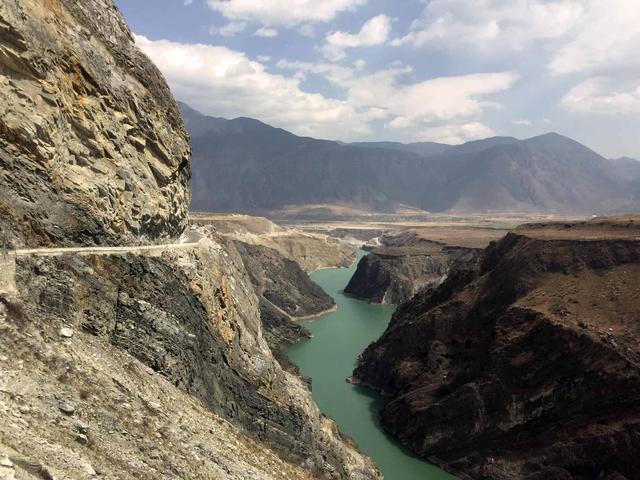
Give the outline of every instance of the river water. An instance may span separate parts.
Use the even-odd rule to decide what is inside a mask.
[[[302,375],[312,378],[313,397],[322,412],[336,421],[343,432],[353,438],[361,450],[372,458],[384,474],[386,480],[452,480],[456,478],[436,467],[412,455],[384,432],[377,420],[377,413],[384,404],[384,399],[370,390],[349,384],[344,380],[351,375],[358,356],[370,343],[380,337],[386,328],[394,311],[394,306],[372,304],[345,296],[342,292],[355,270],[355,265],[350,268],[337,268],[320,270],[311,274],[311,278],[336,300],[338,309],[319,318],[302,323],[313,333],[313,338],[290,347],[286,352],[289,357],[300,369]],[[358,259],[367,253],[359,250]]]

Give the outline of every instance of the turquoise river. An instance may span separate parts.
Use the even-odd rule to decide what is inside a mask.
[[[349,384],[345,381],[351,374],[358,356],[370,343],[381,336],[389,322],[394,310],[393,306],[372,304],[345,296],[342,292],[355,270],[355,265],[350,268],[336,268],[320,270],[311,274],[311,278],[336,300],[337,310],[303,324],[313,333],[313,338],[290,347],[286,352],[290,359],[300,368],[301,374],[312,379],[313,396],[323,413],[335,420],[342,431],[353,438],[361,450],[374,460],[387,480],[452,480],[456,478],[438,468],[412,455],[384,432],[377,420],[377,414],[384,403],[384,399],[370,390]],[[359,250],[358,258],[367,253]]]

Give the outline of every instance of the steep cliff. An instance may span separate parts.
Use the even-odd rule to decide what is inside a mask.
[[[88,244],[112,244],[123,241],[160,240],[178,236],[186,225],[190,193],[188,188],[190,147],[179,111],[161,74],[148,58],[135,47],[131,33],[111,0],[5,0],[0,5],[0,173],[0,222],[5,242],[25,246]]]
[[[115,6],[108,0],[10,0],[0,4],[0,161],[0,227],[9,252],[0,251],[0,336],[8,341],[0,342],[0,476],[8,478],[82,478],[86,477],[164,479],[273,479],[288,478],[379,479],[376,467],[319,412],[304,381],[281,368],[263,337],[258,300],[242,260],[231,240],[205,229],[189,229],[182,244],[177,240],[187,223],[189,147],[179,114],[161,75],[133,45],[131,35]],[[44,246],[35,250],[14,249],[10,246]]]
[[[408,300],[418,292],[424,289],[436,287],[442,283],[452,268],[459,264],[470,263],[479,250],[471,248],[452,246],[422,238],[414,232],[385,235],[380,238],[381,246],[372,248],[369,254],[361,259],[354,274],[345,289],[345,293],[374,303],[399,304]]]
[[[418,295],[399,308],[385,334],[364,352],[354,373],[355,379],[387,393],[391,399],[380,414],[384,427],[417,453],[474,479],[635,479],[640,469],[636,453],[640,448],[640,368],[638,286],[640,268],[640,217],[563,224],[536,225],[520,228],[486,249],[479,267],[458,271],[428,295]]]
[[[335,307],[335,302],[324,290],[312,281],[296,262],[284,257],[277,251],[268,247],[235,241],[235,245],[243,261],[260,302],[261,317],[265,338],[272,350],[279,350],[284,346],[289,345],[309,336],[308,331],[298,324],[294,323],[295,320],[318,315]]]
[[[48,258],[18,258],[16,279],[23,316],[45,342],[61,342],[59,332],[66,328],[78,333],[72,337],[78,341],[129,354],[132,362],[155,372],[179,389],[193,396],[214,413],[251,434],[265,445],[320,476],[330,478],[376,478],[375,469],[355,449],[342,439],[334,423],[321,415],[307,388],[297,377],[282,370],[262,336],[257,299],[239,254],[226,239],[208,235],[194,249],[168,249],[158,256],[132,254],[103,256],[70,254]],[[76,397],[80,394],[73,384],[68,395]],[[108,358],[96,358],[98,362],[108,362]],[[38,351],[30,353],[38,358]]]

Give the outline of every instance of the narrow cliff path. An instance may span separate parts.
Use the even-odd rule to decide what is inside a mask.
[[[148,255],[159,254],[168,250],[180,250],[196,249],[200,244],[200,240],[205,237],[197,231],[188,230],[183,235],[178,243],[142,245],[116,246],[60,247],[29,248],[10,250],[4,253],[0,253],[0,292],[15,292],[15,262],[18,257],[38,256],[45,257],[61,256],[66,254],[89,255],[107,255],[129,253],[139,255],[150,254]]]
[[[199,242],[187,242],[183,243],[159,244],[148,245],[126,246],[90,247],[63,247],[23,249],[19,249],[7,252],[15,257],[30,256],[60,256],[66,254],[73,253],[83,255],[106,255],[124,253],[142,254],[148,252],[158,252],[175,249],[191,249],[198,246]]]

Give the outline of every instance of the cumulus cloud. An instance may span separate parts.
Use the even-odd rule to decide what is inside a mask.
[[[561,100],[561,105],[569,111],[577,113],[610,114],[640,114],[640,29],[640,2],[633,0],[591,0],[588,4],[584,17],[572,36],[558,48],[547,65],[552,75],[583,75],[583,80],[572,88]]]
[[[307,37],[312,38],[316,36],[316,31],[315,27],[311,24],[305,24],[301,25],[297,28],[297,32],[301,35]]]
[[[385,43],[388,39],[391,31],[391,19],[385,15],[379,15],[367,21],[362,27],[358,33],[352,34],[345,32],[339,31],[329,34],[326,38],[326,43],[322,50],[325,57],[333,61],[339,61],[346,57],[345,49],[352,48],[380,45]]]
[[[345,132],[357,137],[371,133],[366,117],[358,112],[346,102],[303,91],[297,79],[269,73],[260,62],[250,60],[245,54],[224,47],[198,44],[184,44],[165,40],[153,41],[143,36],[136,36],[136,43],[154,62],[166,77],[175,96],[207,114],[231,118],[238,116],[253,117],[290,130],[301,135],[336,138],[343,137]]]
[[[232,37],[238,34],[243,32],[247,26],[247,22],[231,22],[221,27],[213,27],[213,26],[209,28],[209,33],[213,35],[219,35],[227,37]]]
[[[511,88],[518,78],[516,74],[509,72],[489,73],[437,78],[414,83],[403,83],[405,75],[413,71],[410,67],[400,65],[368,74],[333,63],[318,63],[290,62],[281,60],[277,64],[279,68],[324,76],[331,83],[343,89],[346,93],[346,101],[359,111],[366,111],[370,119],[388,119],[385,125],[397,138],[412,139],[428,139],[422,135],[433,135],[444,136],[441,131],[435,129],[445,124],[449,128],[447,136],[469,139],[490,131],[489,127],[481,129],[477,120],[486,108],[493,108],[496,104],[487,100],[488,96]],[[475,130],[468,126],[462,129],[464,125],[476,126]],[[454,130],[459,133],[453,135]]]
[[[278,30],[274,28],[263,26],[254,32],[254,36],[262,37],[267,38],[272,38],[278,36]]]
[[[431,0],[424,9],[423,17],[413,22],[408,33],[392,42],[393,45],[411,45],[419,47],[445,48],[449,49],[468,48],[493,53],[511,49],[520,50],[537,40],[558,37],[566,33],[580,21],[584,13],[585,0]]]
[[[444,125],[428,128],[424,130],[424,137],[440,143],[451,144],[460,144],[472,140],[487,138],[495,135],[494,130],[484,124],[477,122],[471,122],[471,123]]]
[[[572,88],[562,99],[562,105],[570,111],[581,113],[612,114],[640,114],[640,81],[635,81],[619,88],[614,80],[603,77],[589,79]]]
[[[290,26],[310,22],[327,22],[331,20],[340,12],[353,10],[367,2],[367,0],[294,0],[271,0],[267,1],[245,0],[208,0],[209,7],[230,19],[252,21],[269,25],[285,25]]]
[[[614,70],[632,72],[637,76],[640,72],[640,3],[636,0],[593,0],[588,3],[588,8],[575,34],[567,43],[560,47],[549,63],[549,68],[553,74],[560,75],[580,72],[601,73]]]

